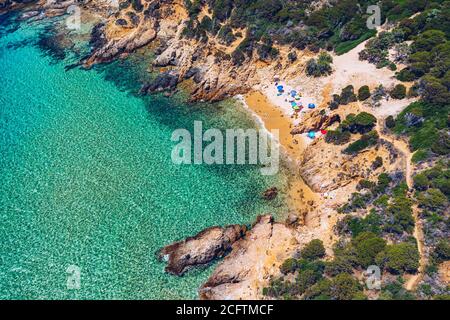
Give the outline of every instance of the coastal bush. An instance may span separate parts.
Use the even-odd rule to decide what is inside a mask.
[[[360,87],[358,91],[358,100],[363,101],[367,100],[370,96],[370,90],[368,86],[366,85],[361,87]]]
[[[289,258],[285,260],[280,267],[280,272],[284,274],[287,274],[292,273],[296,271],[298,267],[297,260],[293,258]]]
[[[413,155],[411,161],[416,164],[425,161],[430,156],[429,152],[426,150],[417,150]]]
[[[306,67],[306,74],[309,76],[319,77],[331,74],[332,70],[331,65],[332,61],[333,61],[331,56],[327,53],[326,52],[322,52],[319,56],[317,60],[313,58],[308,61]]]
[[[381,230],[380,225],[381,227],[382,221],[380,215],[374,212],[370,212],[367,216],[363,218],[357,217],[350,217],[347,223],[347,227],[353,237],[357,237],[360,233],[369,232],[375,235],[381,235]]]
[[[395,127],[395,120],[393,116],[391,115],[392,116],[388,116],[385,121],[385,124],[387,128],[391,129]]]
[[[404,281],[399,277],[394,280],[382,285],[381,292],[378,299],[381,300],[414,300],[415,296],[404,288]]]
[[[312,270],[303,270],[305,271],[300,271],[295,281],[295,288],[296,294],[302,295],[307,289],[316,283],[322,278],[322,274],[314,271]]]
[[[410,199],[405,196],[400,196],[394,198],[392,202],[387,206],[386,213],[388,219],[384,225],[384,231],[392,233],[401,234],[405,233],[412,234],[413,229],[415,224],[414,219],[412,215],[412,203]]]
[[[285,296],[290,296],[290,295],[292,291],[292,285],[289,281],[285,281],[284,279],[280,277],[281,278],[272,278],[269,282],[269,283],[268,287],[264,287],[262,291],[263,295],[275,298],[277,298]]]
[[[378,107],[381,105],[381,101],[384,99],[387,99],[388,95],[388,94],[384,86],[383,85],[379,85],[379,86],[375,88],[370,98],[370,100],[369,102],[372,107]]]
[[[337,145],[342,145],[348,143],[350,140],[351,136],[350,132],[346,131],[342,131],[338,129],[339,130],[330,130],[328,131],[326,136],[325,137],[325,142],[327,143],[331,143]]]
[[[379,266],[383,266],[385,268],[390,272],[397,274],[405,272],[414,273],[412,272],[417,272],[419,265],[419,253],[416,244],[404,242],[399,244],[387,245],[386,249],[378,254],[376,258],[376,262]]]
[[[390,93],[390,96],[394,99],[404,99],[406,96],[406,88],[405,86],[401,84],[397,84]]]
[[[346,105],[350,103],[358,101],[357,100],[357,98],[354,92],[354,87],[351,85],[349,85],[344,88],[343,88],[339,97],[339,104],[342,105]]]
[[[371,232],[361,232],[352,240],[352,244],[355,249],[356,253],[356,261],[359,266],[366,268],[369,266],[374,264],[376,256],[385,249],[386,245],[386,241],[375,234]]]
[[[350,213],[362,208],[365,208],[367,202],[371,200],[372,196],[371,194],[352,193],[352,194],[348,203],[343,205],[342,207],[338,208],[338,212],[343,213]]]
[[[352,274],[353,272],[353,267],[351,263],[346,259],[342,257],[336,257],[336,258],[326,264],[325,269],[324,271],[327,276],[332,277],[339,275],[337,274],[345,273]]]
[[[430,184],[430,182],[427,177],[426,174],[422,173],[415,175],[413,179],[414,183],[414,188],[418,190],[423,191],[429,188]]]
[[[352,143],[345,149],[343,151],[344,154],[354,155],[376,144],[377,144],[379,137],[377,132],[376,131],[372,131],[368,133],[363,135],[360,139]]]
[[[386,173],[380,173],[377,179],[377,186],[375,192],[379,194],[384,193],[388,187],[391,182],[392,182],[392,178]]]
[[[288,60],[292,63],[296,61],[298,58],[296,52],[292,51],[290,52],[289,52],[288,56]]]
[[[223,43],[229,46],[230,45],[236,40],[236,38],[231,27],[229,25],[225,25],[221,27],[218,33],[218,37],[221,41]]]
[[[417,199],[419,203],[419,207],[424,208],[431,210],[440,210],[445,208],[448,204],[448,200],[446,196],[438,189],[431,188],[423,192],[419,193]]]
[[[424,171],[418,174],[414,178],[414,187],[419,191],[424,191],[430,188],[434,188],[440,190],[447,198],[450,197],[450,171],[445,163],[438,163],[432,168]]]
[[[341,123],[340,128],[344,131],[349,131],[352,133],[358,133],[362,134],[370,132],[374,127],[377,121],[376,117],[369,113],[365,112],[362,112],[357,115],[351,114],[348,115],[345,120]]]
[[[306,291],[305,296],[306,299],[317,300],[351,300],[356,297],[361,298],[362,291],[363,287],[357,280],[347,273],[341,273],[336,276],[330,280],[328,279],[324,279],[320,281]]]
[[[433,251],[432,255],[433,261],[434,263],[439,264],[445,261],[446,261],[450,260],[450,243],[448,239],[441,239],[437,244]]]
[[[305,246],[301,251],[301,255],[302,259],[313,260],[325,257],[325,249],[321,240],[318,239],[314,239]]]
[[[418,78],[409,68],[405,68],[400,71],[396,73],[396,79],[403,82],[410,82],[415,80]]]
[[[359,181],[356,187],[357,190],[359,191],[364,189],[373,190],[376,185],[375,183],[369,180],[363,179]]]

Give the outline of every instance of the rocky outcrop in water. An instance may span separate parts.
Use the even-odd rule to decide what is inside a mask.
[[[167,246],[163,248],[157,253],[160,260],[167,261],[166,272],[180,276],[193,267],[207,264],[215,259],[220,258],[228,253],[235,242],[243,236],[246,230],[246,226],[236,225],[232,225],[227,227],[213,227],[206,229],[195,236],[186,239]]]
[[[262,297],[262,289],[268,282],[271,277],[278,274],[280,264],[287,258],[291,256],[299,247],[299,242],[296,236],[298,235],[295,230],[288,227],[284,224],[275,222],[271,215],[259,216],[251,230],[246,233],[245,237],[233,244],[232,251],[217,267],[209,279],[203,284],[199,290],[199,294],[200,298],[205,300],[242,299],[257,299]]]
[[[158,75],[154,81],[143,86],[141,90],[141,93],[153,93],[166,91],[173,92],[176,88],[179,80],[179,76],[177,74],[173,74],[169,72],[163,72]]]
[[[264,199],[268,201],[274,200],[277,197],[278,193],[278,189],[275,187],[273,187],[263,192],[262,197]]]

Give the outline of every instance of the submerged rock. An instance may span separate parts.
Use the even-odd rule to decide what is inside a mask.
[[[273,187],[265,191],[262,195],[263,199],[270,201],[275,199],[277,197],[278,193],[278,189],[275,187]]]
[[[179,76],[171,73],[169,72],[165,72],[158,74],[158,75],[154,81],[143,86],[141,90],[142,93],[153,93],[167,91],[172,91],[176,89],[179,80]]]
[[[246,233],[246,227],[239,225],[233,225],[225,227],[211,227],[204,230],[195,236],[187,238],[186,240],[177,242],[162,248],[158,253],[159,259],[167,261],[166,272],[176,275],[181,276],[192,267],[207,264],[215,259],[223,257],[230,251],[232,244],[241,238]]]

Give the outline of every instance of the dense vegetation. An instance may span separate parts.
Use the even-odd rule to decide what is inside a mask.
[[[337,145],[343,145],[349,142],[352,134],[361,134],[361,137],[346,147],[342,152],[350,155],[354,155],[368,148],[377,144],[379,137],[376,131],[372,130],[374,127],[377,120],[373,115],[366,112],[362,112],[356,115],[354,114],[349,114],[344,121],[343,120],[336,130],[330,130],[325,137],[325,142]],[[351,91],[346,88],[343,91],[351,92],[351,100],[356,99],[356,97],[353,92],[353,87],[351,87]],[[340,100],[344,95],[342,93]],[[349,95],[345,95],[347,98]]]
[[[370,40],[365,49],[360,54],[360,58],[375,64],[379,67],[391,67],[394,71],[397,64],[401,63],[407,66],[397,73],[397,80],[409,82],[414,82],[408,92],[405,87],[399,84],[390,91],[389,95],[395,99],[401,99],[407,96],[420,97],[419,101],[408,106],[396,119],[390,118],[386,124],[397,134],[405,134],[409,136],[411,150],[417,152],[413,159],[415,163],[429,159],[448,155],[450,150],[449,126],[450,75],[450,1],[410,1],[390,1],[392,7],[396,2],[400,7],[390,12],[398,11],[397,24],[389,31],[381,32],[377,37]],[[409,10],[401,11],[400,9],[413,6],[421,12],[412,17]],[[389,55],[388,50],[392,50],[393,55]]]
[[[317,7],[311,5],[316,1],[308,0],[184,0],[190,14],[190,19],[186,26],[184,33],[186,37],[205,41],[210,37],[217,37],[226,44],[231,44],[237,37],[238,30],[245,30],[244,40],[232,55],[234,63],[241,63],[246,57],[250,57],[256,52],[262,57],[267,58],[276,57],[279,53],[273,49],[274,42],[300,49],[307,48],[315,52],[321,49],[334,50],[341,54],[353,48],[360,43],[376,34],[374,30],[367,29],[366,21],[369,16],[366,12],[368,6],[379,2],[374,0],[343,0],[335,2],[331,5],[325,5]],[[383,17],[383,21],[387,18],[394,20],[398,19],[398,10],[402,11],[408,15],[423,10],[423,5],[417,4],[394,6],[390,0],[384,0],[380,3],[388,9]],[[207,4],[211,17],[205,16],[199,19],[200,13]]]

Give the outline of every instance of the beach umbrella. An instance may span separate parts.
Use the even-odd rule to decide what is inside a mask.
[[[311,103],[309,103],[308,106],[309,109],[314,109],[316,107],[315,104]]]
[[[324,136],[325,135],[327,134],[327,130],[323,130],[322,128],[321,132]]]
[[[314,131],[310,131],[308,134],[308,137],[312,139],[314,139],[316,134],[315,133]]]
[[[278,91],[283,91],[284,87],[283,85],[278,85],[277,87]]]
[[[297,94],[298,93],[294,90],[292,90],[290,94],[291,94],[292,97],[295,97]]]
[[[298,106],[296,105],[298,104],[294,101],[295,102],[291,102],[291,106],[294,107]]]

